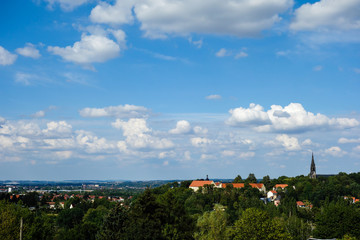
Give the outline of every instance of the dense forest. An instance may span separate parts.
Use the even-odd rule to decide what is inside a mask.
[[[276,206],[271,202],[264,201],[267,196],[256,188],[252,188],[248,183],[258,182],[252,173],[244,180],[238,175],[233,182],[244,182],[245,186],[241,188],[234,188],[229,184],[224,188],[218,188],[208,185],[196,192],[188,188],[192,181],[173,182],[154,188],[148,188],[144,191],[133,196],[120,203],[111,202],[106,199],[97,199],[91,202],[87,197],[81,198],[74,197],[66,200],[63,208],[50,209],[44,206],[51,196],[44,196],[41,200],[36,192],[28,193],[20,199],[15,200],[3,193],[0,198],[0,239],[19,239],[20,220],[23,220],[23,239],[102,239],[106,240],[125,239],[177,239],[181,240],[192,239],[273,239],[289,239],[300,240],[312,237],[323,239],[327,238],[348,239],[360,239],[360,202],[354,202],[352,197],[360,198],[360,173],[340,173],[334,176],[311,179],[307,176],[287,177],[283,176],[273,180],[268,176],[263,177],[261,181],[266,187],[267,191],[272,190],[276,184],[288,184],[286,188],[277,190],[281,200],[280,206]],[[305,202],[305,207],[297,207],[297,201]]]

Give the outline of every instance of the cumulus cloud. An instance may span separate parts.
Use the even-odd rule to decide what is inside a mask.
[[[231,150],[225,150],[221,152],[222,156],[228,157],[229,156],[234,156],[235,154],[235,152]]]
[[[190,133],[192,131],[191,126],[189,122],[185,120],[180,120],[182,121],[178,121],[175,128],[170,130],[169,133],[174,134],[183,134]]]
[[[206,134],[208,133],[208,129],[206,128],[204,128],[200,126],[195,126],[193,129],[194,133],[197,134]]]
[[[262,125],[270,122],[270,119],[267,113],[263,111],[263,107],[259,105],[252,103],[251,103],[249,108],[242,108],[242,107],[230,110],[231,117],[226,121],[226,123],[233,126],[246,125]]]
[[[127,138],[125,139],[126,145],[136,149],[144,149],[148,148],[153,149],[166,149],[171,148],[174,146],[173,142],[167,139],[163,138],[158,138],[152,135],[152,130],[149,128],[147,126],[146,120],[141,118],[132,118],[127,121],[122,121],[124,120],[118,119],[112,123],[112,126],[123,131],[123,135]]]
[[[47,128],[42,130],[42,133],[47,136],[66,136],[71,135],[72,131],[72,126],[65,121],[61,121],[57,122],[56,121],[52,121],[47,123]]]
[[[132,9],[135,2],[134,0],[119,0],[113,5],[111,5],[105,2],[100,2],[96,7],[92,9],[90,16],[91,21],[97,23],[119,24],[132,23],[134,18],[132,14]]]
[[[18,54],[23,56],[28,57],[35,59],[37,59],[41,56],[38,49],[32,44],[28,42],[24,48],[18,48],[15,50]]]
[[[59,4],[62,10],[67,11],[71,11],[77,7],[86,3],[90,1],[88,0],[46,0],[44,1],[48,2],[48,8],[52,9],[55,6],[53,5]]]
[[[309,3],[303,4],[302,6],[295,10],[295,17],[290,25],[290,29],[297,31],[314,31],[345,30],[354,30],[352,29],[360,30],[360,17],[359,12],[360,2],[357,0],[344,0],[340,1],[328,0],[322,0],[313,4]]]
[[[256,131],[263,132],[305,132],[310,130],[319,129],[327,130],[336,129],[342,129],[355,127],[360,125],[359,121],[353,118],[331,118],[319,113],[316,114],[306,111],[300,103],[291,103],[287,106],[283,107],[278,105],[272,105],[270,110],[265,112],[262,106],[252,103],[249,108],[238,108],[229,110],[231,117],[225,122],[232,126],[237,126],[241,127],[248,126],[253,126]]]
[[[9,65],[13,64],[16,60],[17,59],[17,55],[15,54],[13,54],[8,51],[1,46],[0,47],[0,65]]]
[[[238,158],[250,158],[255,156],[255,152],[241,152],[238,156]]]
[[[204,147],[212,143],[212,140],[211,140],[207,138],[195,137],[190,139],[191,143],[194,147]]]
[[[347,152],[342,150],[341,148],[337,146],[334,146],[329,148],[324,151],[325,154],[330,155],[336,157],[341,157],[347,154]]]
[[[103,152],[113,148],[115,147],[111,144],[109,144],[105,138],[100,138],[96,136],[89,132],[81,130],[76,131],[76,135],[77,133],[76,140],[77,144],[81,147],[83,147],[86,152],[91,153]]]
[[[355,139],[341,138],[338,140],[338,143],[344,144],[349,143],[360,143],[360,138]]]
[[[92,10],[90,17],[92,21],[98,23],[119,24],[132,23],[135,16],[140,23],[146,37],[155,38],[164,38],[170,35],[189,35],[190,33],[209,34],[232,35],[240,37],[251,37],[259,35],[263,30],[271,28],[276,23],[282,19],[278,16],[293,6],[293,0],[251,0],[235,1],[227,0],[223,1],[211,0],[184,0],[180,1],[162,0],[143,0],[139,1],[123,0],[118,0],[112,5],[102,2]],[[135,15],[131,14],[133,9]]]
[[[246,52],[242,51],[240,51],[240,52],[236,54],[234,58],[237,59],[248,57],[248,54]]]
[[[31,115],[31,117],[38,118],[44,117],[45,115],[45,111],[41,110]]]
[[[66,61],[73,62],[79,64],[86,65],[97,62],[104,62],[108,60],[112,59],[116,57],[120,54],[120,49],[119,45],[112,40],[105,36],[99,35],[89,35],[83,34],[80,41],[74,43],[74,45],[65,47],[64,48],[56,46],[55,47],[51,46],[48,47],[48,51],[56,55],[60,56]]]
[[[111,106],[103,108],[85,108],[79,111],[79,114],[83,117],[110,117],[127,118],[144,117],[148,115],[150,111],[146,108],[142,106],[140,106],[125,104],[126,105]]]
[[[274,23],[281,21],[278,15],[291,7],[294,1],[289,0],[255,0],[232,1],[230,0],[219,1],[215,0],[185,0],[181,1],[161,0],[145,0],[135,4],[134,11],[137,18],[141,23],[141,29],[145,32],[145,36],[154,38],[165,37],[168,35],[186,35],[191,33],[210,34],[232,35],[240,37],[250,37],[259,35],[261,31],[272,27]]]
[[[287,135],[285,134],[281,134],[283,135],[277,135],[276,138],[277,141],[280,142],[285,149],[290,151],[299,150],[301,149],[301,146],[299,144],[298,139],[294,137],[290,137]]]
[[[210,100],[218,100],[222,98],[221,95],[215,94],[211,95],[209,95],[205,97],[205,99]]]
[[[218,57],[221,57],[230,56],[232,53],[224,48],[221,48],[218,52],[217,51],[215,55]]]

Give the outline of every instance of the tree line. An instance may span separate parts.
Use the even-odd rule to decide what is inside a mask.
[[[323,238],[352,239],[360,239],[360,203],[353,203],[351,197],[360,198],[360,173],[340,174],[326,178],[311,179],[306,176],[288,177],[284,176],[274,179],[267,176],[263,177],[261,181],[265,185],[267,190],[271,190],[276,184],[289,184],[284,190],[278,189],[278,193],[281,198],[281,204],[276,206],[270,202],[264,202],[264,194],[247,183],[258,182],[254,174],[243,180],[240,176],[236,176],[233,182],[245,182],[245,187],[238,189],[228,185],[223,190],[209,185],[196,192],[188,188],[192,181],[173,182],[154,188],[148,188],[125,203],[111,203],[103,199],[92,202],[75,198],[69,199],[74,207],[70,209],[66,203],[65,208],[54,211],[42,208],[31,211],[27,207],[34,204],[34,196],[29,196],[27,200],[19,202],[12,202],[5,198],[0,201],[0,239],[19,239],[19,222],[23,218],[23,239],[101,239],[105,240],[126,239],[132,240],[141,239],[222,239],[287,239],[302,240],[310,237]],[[304,208],[299,208],[296,204],[297,200],[308,203],[312,207]],[[40,206],[39,201],[34,206]]]

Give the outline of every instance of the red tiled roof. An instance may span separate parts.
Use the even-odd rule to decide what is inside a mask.
[[[254,188],[258,188],[259,189],[263,187],[265,185],[262,183],[249,183],[251,187],[252,186]]]
[[[192,182],[189,187],[203,187],[205,185],[210,185],[214,182],[212,181],[199,181],[196,180],[192,181]]]
[[[246,185],[243,183],[223,183],[222,186],[222,188],[226,188],[226,185],[231,184],[232,184],[234,188],[242,188]],[[262,188],[264,184],[260,183],[249,183],[250,186],[254,188],[258,188],[258,189]]]
[[[296,202],[298,206],[305,206],[305,205],[302,201],[298,201]]]
[[[278,193],[274,190],[269,191],[276,194]]]
[[[285,188],[289,185],[287,184],[277,184],[276,183],[275,188]]]

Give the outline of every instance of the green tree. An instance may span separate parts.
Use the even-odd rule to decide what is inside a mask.
[[[257,180],[254,173],[250,173],[248,177],[245,181],[247,183],[257,183]]]
[[[205,212],[202,216],[198,218],[197,225],[199,231],[195,233],[195,239],[200,240],[223,240],[227,239],[227,231],[226,233],[227,221],[228,217],[226,213],[225,214],[225,210],[224,206],[220,205],[216,204],[218,205],[215,205],[214,210],[210,212]]]
[[[239,240],[279,240],[292,239],[290,235],[286,231],[279,219],[271,219],[269,214],[262,210],[254,208],[249,208],[244,211],[241,216],[240,219],[236,221],[234,226],[230,232],[229,230],[229,235],[230,239]]]
[[[128,220],[129,220],[128,213],[129,215],[128,210],[119,204],[117,204],[114,208],[110,210],[107,216],[105,217],[103,226],[100,230],[97,235],[97,238],[101,240],[109,240],[126,239],[126,235]]]
[[[165,216],[162,208],[160,204],[156,200],[154,195],[150,189],[146,189],[144,193],[135,201],[131,209],[129,216],[130,222],[128,226],[128,235],[129,239],[149,240],[158,239],[164,239],[162,235],[162,230]]]
[[[233,181],[233,183],[243,183],[243,180],[240,175],[237,175]]]
[[[261,182],[262,183],[264,184],[267,191],[271,190],[272,184],[271,185],[271,180],[269,176],[270,175],[265,175],[267,176],[264,176]]]

